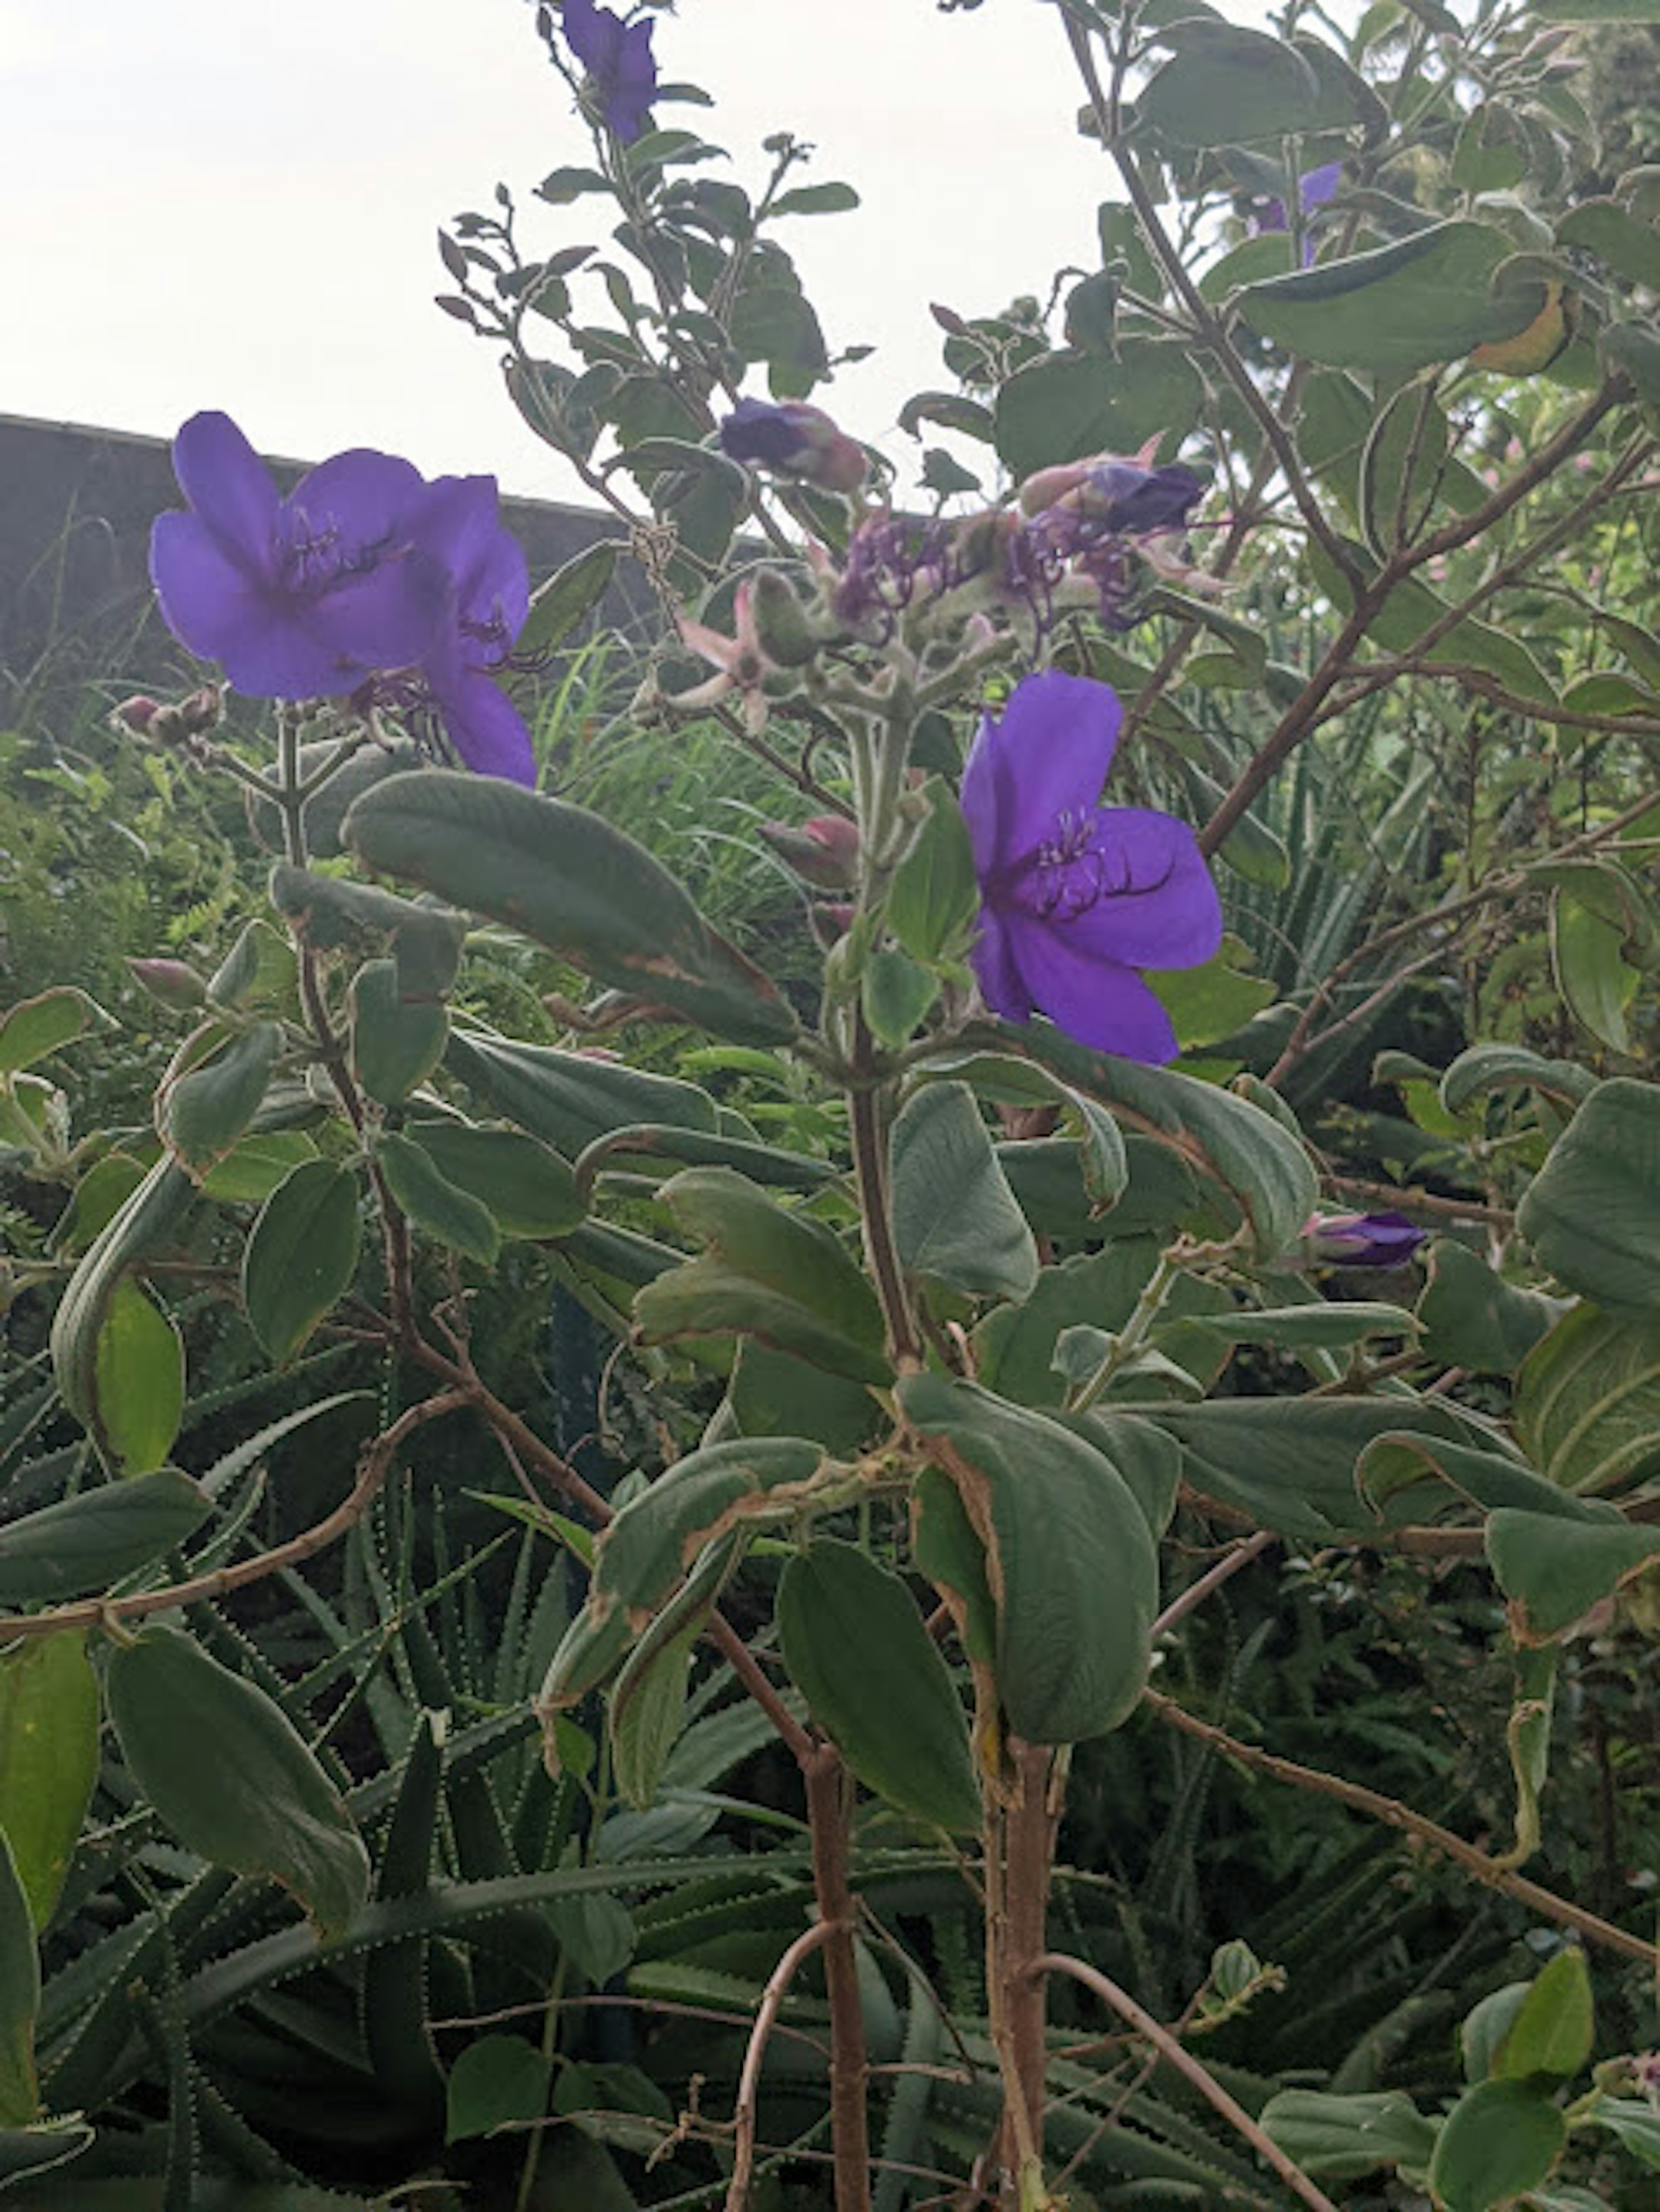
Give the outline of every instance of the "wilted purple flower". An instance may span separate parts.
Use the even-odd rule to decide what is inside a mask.
[[[1213,957],[1221,940],[1220,902],[1191,830],[1174,817],[1156,811],[1098,805],[1116,750],[1122,707],[1107,684],[1052,671],[1021,681],[1000,715],[983,718],[963,779],[962,799],[982,898],[972,963],[988,1006],[1007,1020],[1024,1023],[1039,1011],[1079,1042],[1138,1060],[1162,1063],[1179,1048],[1168,1014],[1137,969],[1195,967]]]
[[[1341,179],[1343,162],[1333,161],[1302,173],[1298,179],[1298,198],[1304,218],[1334,198]],[[1276,197],[1263,201],[1253,225],[1255,234],[1287,232],[1290,227],[1289,215],[1284,200]],[[1304,267],[1311,264],[1315,256],[1315,242],[1310,238],[1304,243],[1302,256]]]
[[[1428,1233],[1396,1211],[1372,1213],[1345,1212],[1311,1216],[1303,1232],[1316,1257],[1343,1266],[1386,1267],[1401,1265],[1410,1258]]]
[[[415,550],[410,532],[427,487],[410,463],[378,452],[357,449],[334,457],[309,471],[284,500],[240,429],[223,413],[208,410],[187,421],[173,442],[174,469],[191,509],[160,515],[153,526],[149,569],[167,627],[195,653],[220,661],[234,687],[254,696],[299,698],[342,696],[356,690],[370,670],[401,668],[422,659],[442,614],[449,582],[441,562]]]
[[[477,770],[533,781],[533,762],[525,724],[488,675],[503,661],[527,613],[528,589],[523,552],[498,520],[493,477],[424,479],[408,461],[369,450],[350,451],[317,465],[284,500],[240,429],[222,412],[195,416],[174,440],[174,468],[191,508],[159,516],[152,531],[150,571],[167,624],[193,653],[219,660],[234,687],[252,696],[294,699],[344,696],[418,713],[437,710],[462,761]]]
[[[1150,468],[1140,460],[1104,453],[1091,459],[1043,470],[1024,480],[1018,502],[1028,516],[1058,509],[1098,532],[1132,535],[1182,529],[1204,488],[1201,479],[1180,463]]]
[[[642,132],[657,89],[657,72],[651,44],[654,25],[649,18],[628,22],[592,0],[563,0],[561,27],[569,46],[590,77],[606,126],[624,143],[632,143]]]
[[[1096,585],[1102,620],[1111,629],[1126,629],[1135,618],[1133,606],[1142,560],[1151,558],[1145,541],[1181,532],[1204,489],[1202,480],[1180,463],[1150,468],[1146,459],[1104,454],[1037,471],[1022,484],[1018,504],[1026,519],[1009,543],[1006,562],[1009,586],[1027,600],[1041,630],[1049,623],[1054,591],[1068,573],[1087,577]]]
[[[831,595],[832,608],[839,621],[857,629],[873,623],[886,635],[895,616],[916,601],[934,598],[976,573],[958,544],[964,526],[935,519],[893,514],[885,509],[866,517],[853,533]]]
[[[857,441],[845,434],[824,411],[806,402],[790,401],[776,404],[742,398],[719,427],[722,448],[730,458],[794,476],[830,489],[852,494],[860,487],[866,473],[866,455]]]

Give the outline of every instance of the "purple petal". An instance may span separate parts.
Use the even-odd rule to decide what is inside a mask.
[[[1040,898],[1013,894],[1022,907],[1086,956],[1135,968],[1177,969],[1199,965],[1215,955],[1222,938],[1220,900],[1193,832],[1185,823],[1158,811],[1128,808],[1096,809],[1093,853],[1070,872],[1075,882],[1086,880],[1098,895],[1087,905],[1055,906],[1043,915]],[[1044,887],[1032,878],[1034,893]]]
[[[536,781],[536,763],[528,729],[515,707],[494,682],[483,674],[469,673],[433,692],[454,750],[467,767],[477,773],[505,778],[532,788]]]
[[[1018,1024],[1028,1021],[1034,1009],[1031,993],[1026,989],[1001,920],[988,908],[982,908],[980,917],[980,932],[970,951],[970,962],[988,1008],[1004,1018]]]
[[[440,478],[429,489],[416,530],[416,544],[448,572],[453,588],[454,638],[440,640],[438,659],[442,666],[495,665],[505,657],[528,614],[528,573],[523,549],[499,520],[497,486],[493,476]]]
[[[426,485],[417,471],[407,460],[372,449],[354,448],[327,459],[303,475],[283,507],[291,543],[301,543],[307,532],[319,539],[335,532],[339,546],[356,556],[406,541]]]
[[[1006,918],[1006,932],[1020,976],[1036,1006],[1064,1033],[1084,1045],[1141,1062],[1161,1064],[1174,1058],[1180,1048],[1166,1012],[1149,987],[1130,969],[1092,955],[1065,933],[1034,918],[1016,915]]]
[[[1326,204],[1335,196],[1341,179],[1344,164],[1337,160],[1303,173],[1299,179],[1299,196],[1304,213]]]
[[[334,666],[333,692],[350,690],[366,670],[392,672],[418,665],[430,651],[451,605],[448,580],[441,567],[421,554],[401,550],[370,568],[337,578],[326,591],[305,605],[298,620],[306,635]],[[243,687],[227,665],[234,683]]]
[[[261,572],[269,573],[273,556],[274,533],[280,502],[274,482],[240,428],[222,411],[205,410],[190,418],[173,441],[173,457],[176,478],[192,509],[228,553]]]
[[[1107,684],[1052,671],[1021,680],[999,719],[984,718],[965,772],[962,799],[982,876],[990,868],[1016,865],[1053,841],[1062,814],[1084,812],[1095,805],[1112,763],[1122,716],[1121,702]],[[988,837],[989,855],[981,858]]]
[[[150,572],[164,619],[174,635],[195,654],[222,662],[232,684],[252,696],[321,696],[318,678],[326,677],[330,661],[319,662],[273,582],[250,571],[196,515],[173,511],[157,517],[151,532]]]

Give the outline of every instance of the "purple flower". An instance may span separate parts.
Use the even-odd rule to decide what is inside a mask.
[[[1055,589],[1069,569],[1096,584],[1102,620],[1112,629],[1125,629],[1136,618],[1133,605],[1140,576],[1133,551],[1151,558],[1144,546],[1128,544],[1181,532],[1204,489],[1201,479],[1179,463],[1151,469],[1144,460],[1104,454],[1038,471],[1022,483],[1019,505],[1026,519],[1008,547],[1009,584],[1028,599],[1041,629],[1049,626]]]
[[[192,416],[173,441],[174,468],[190,511],[163,514],[153,526],[149,569],[167,625],[194,653],[220,661],[233,685],[252,696],[298,698],[343,696],[356,690],[370,670],[404,667],[423,658],[442,613],[448,586],[442,564],[415,551],[410,532],[427,488],[410,463],[378,452],[355,449],[310,470],[285,500],[239,428],[222,412]]]
[[[654,25],[649,19],[628,22],[592,0],[563,0],[561,26],[569,47],[590,77],[605,122],[618,140],[629,144],[641,135],[657,89],[657,71],[651,44]]]
[[[1399,1266],[1410,1258],[1428,1233],[1400,1212],[1390,1211],[1376,1213],[1346,1212],[1312,1216],[1303,1231],[1316,1257],[1343,1266],[1386,1267]]]
[[[370,450],[350,451],[317,465],[284,500],[240,429],[221,412],[202,412],[184,425],[173,445],[175,471],[191,507],[160,516],[154,524],[149,568],[163,615],[173,633],[195,653],[219,660],[233,686],[250,696],[288,699],[350,696],[360,704],[441,716],[457,754],[474,770],[534,781],[529,736],[517,711],[491,680],[526,617],[529,591],[523,552],[498,520],[493,477],[441,478],[429,485],[408,461]]]
[[[1098,805],[1115,752],[1122,710],[1112,690],[1100,683],[1052,672],[1022,680],[998,718],[984,717],[968,761],[961,794],[982,898],[972,961],[987,1005],[1004,1018],[1022,1024],[1039,1011],[1079,1042],[1138,1060],[1159,1063],[1174,1057],[1179,1045],[1164,1008],[1137,969],[1194,967],[1211,958],[1221,942],[1220,902],[1191,830],[1162,811]]]
[[[1298,180],[1298,197],[1303,218],[1330,202],[1341,179],[1343,162],[1333,161],[1301,174]],[[1291,226],[1285,200],[1273,197],[1262,203],[1253,227],[1256,234],[1287,232]],[[1306,239],[1303,251],[1304,266],[1311,265],[1316,253],[1313,239]]]
[[[740,399],[720,426],[721,446],[730,458],[794,476],[831,489],[852,494],[862,485],[866,471],[866,455],[857,441],[845,434],[824,411],[807,403],[794,401],[775,404],[750,398]]]
[[[420,674],[459,757],[473,770],[534,785],[535,764],[529,733],[519,712],[489,673],[504,663],[529,611],[528,572],[522,547],[498,520],[496,482],[492,476],[437,478],[422,510],[416,538],[420,551],[444,566],[451,583],[443,620],[420,665]]]

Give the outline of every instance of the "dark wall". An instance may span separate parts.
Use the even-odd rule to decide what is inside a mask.
[[[107,682],[116,691],[168,687],[189,678],[190,661],[153,615],[146,568],[149,527],[158,512],[180,504],[167,441],[82,426],[0,415],[0,722],[9,720],[31,700],[77,684]],[[553,502],[504,499],[503,516],[526,548],[534,585],[596,538],[619,537],[621,526],[609,515]],[[651,632],[650,597],[637,570],[626,562],[600,615],[603,622],[639,638]],[[277,462],[274,471],[286,485],[304,464]]]

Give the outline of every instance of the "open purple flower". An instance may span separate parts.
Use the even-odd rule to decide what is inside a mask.
[[[1347,1267],[1391,1267],[1405,1263],[1425,1240],[1427,1232],[1397,1211],[1372,1213],[1345,1212],[1312,1216],[1304,1231],[1316,1257]]]
[[[458,755],[473,770],[534,785],[536,767],[529,733],[520,714],[489,673],[504,663],[528,615],[528,571],[521,545],[499,521],[496,479],[480,477],[437,478],[430,488],[417,530],[417,547],[442,565],[451,582],[443,620],[420,665],[420,673]]]
[[[493,477],[441,478],[429,485],[407,460],[368,450],[348,452],[317,465],[284,500],[240,429],[222,413],[202,412],[185,424],[173,444],[175,471],[191,507],[159,516],[152,530],[150,571],[167,627],[194,653],[219,661],[233,687],[252,696],[293,699],[350,696],[359,704],[441,718],[455,751],[471,769],[529,782],[535,778],[530,739],[520,716],[490,678],[506,658],[528,611],[528,585],[523,551],[499,521]]]
[[[149,568],[164,618],[175,635],[198,655],[219,661],[234,687],[254,696],[299,698],[342,696],[356,690],[370,670],[403,667],[422,659],[441,617],[449,586],[442,563],[414,550],[410,531],[428,488],[410,463],[369,449],[344,452],[309,471],[285,500],[240,428],[224,414],[209,410],[187,421],[173,443],[174,468],[190,511],[164,514],[153,525]]]
[[[628,22],[593,0],[564,0],[560,26],[571,52],[587,73],[606,125],[625,144],[640,137],[657,89],[657,71],[652,48],[654,23],[648,19]]]
[[[982,898],[972,963],[988,1007],[1018,1024],[1041,1012],[1078,1042],[1144,1062],[1174,1058],[1179,1045],[1164,1007],[1137,970],[1198,966],[1215,954],[1223,933],[1219,898],[1190,828],[1161,811],[1098,805],[1116,750],[1122,707],[1108,685],[1052,671],[1020,682],[999,717],[984,717],[967,763],[961,794]]]

